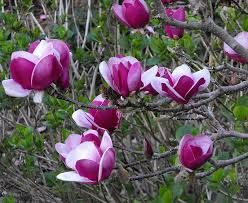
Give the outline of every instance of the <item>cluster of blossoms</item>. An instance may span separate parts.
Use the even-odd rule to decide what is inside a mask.
[[[100,63],[99,69],[102,76],[111,88],[120,96],[127,97],[131,94],[131,95],[138,91],[143,91],[147,94],[154,95],[159,95],[168,97],[177,102],[183,104],[188,103],[189,99],[200,91],[204,90],[208,86],[210,82],[210,73],[206,68],[202,70],[192,73],[190,68],[188,65],[184,64],[178,67],[171,73],[169,69],[162,67],[155,66],[149,69],[144,72],[141,63],[136,58],[129,56],[120,56],[116,57],[109,58],[108,64],[104,61]]]
[[[55,147],[57,151],[60,155],[66,166],[72,169],[74,171],[59,174],[56,178],[66,181],[74,181],[84,183],[92,184],[96,184],[101,181],[109,177],[114,167],[115,162],[116,158],[115,151],[109,133],[112,133],[115,129],[119,128],[121,116],[121,113],[115,109],[111,109],[105,110],[89,108],[88,112],[84,112],[84,111],[80,109],[74,112],[72,116],[77,125],[81,127],[91,129],[81,135],[75,134],[69,135],[64,144],[62,143],[57,143]],[[105,100],[101,94],[92,101],[91,105],[93,105],[96,107],[108,107],[111,101]]]
[[[78,126],[88,129],[83,135],[73,134],[69,135],[64,143],[57,143],[55,147],[65,165],[72,171],[59,174],[56,178],[66,181],[73,181],[90,184],[96,184],[109,177],[114,167],[116,158],[116,153],[110,135],[115,129],[119,128],[122,114],[115,108],[103,108],[108,106],[112,103],[103,97],[103,95],[98,95],[91,103],[91,108],[86,112],[80,109],[74,112],[72,117]],[[191,98],[199,92],[207,88],[210,82],[210,72],[205,68],[193,73],[188,65],[184,64],[175,68],[172,72],[168,68],[155,66],[145,71],[142,63],[132,56],[127,56],[119,55],[116,57],[111,57],[108,62],[102,61],[99,66],[100,73],[109,86],[122,98],[126,98],[138,92],[143,92],[148,95],[167,97],[176,102],[181,104],[185,104],[189,102]],[[17,51],[11,54],[10,70],[12,79],[3,80],[2,84],[7,95],[15,97],[25,97],[29,95],[33,95],[34,102],[41,102],[43,91],[53,83],[57,84],[62,89],[66,89],[69,85],[69,67],[71,55],[69,48],[63,41],[55,39],[49,39],[33,42],[27,51]],[[205,162],[209,160],[213,153],[213,142],[208,135],[203,134],[194,137],[190,135],[184,135],[179,144],[178,155],[181,163],[189,172],[202,166]],[[131,28],[136,29],[144,28],[148,24],[150,16],[148,6],[144,0],[124,0],[122,5],[114,4],[112,8],[115,15],[121,23]],[[184,22],[186,18],[185,8],[178,8],[174,9],[166,8],[165,13],[168,17]],[[164,29],[169,38],[177,39],[183,36],[184,30],[170,25],[165,25]],[[241,57],[226,44],[224,44],[224,52],[230,58],[241,63],[248,63],[247,59]],[[248,32],[241,32],[234,38],[246,48],[248,48]],[[145,140],[144,145],[147,150],[146,156],[152,156],[153,150],[148,140]],[[174,2],[174,0],[161,0],[165,4]]]

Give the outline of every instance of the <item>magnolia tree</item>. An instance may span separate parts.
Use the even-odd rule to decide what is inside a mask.
[[[220,193],[224,196],[241,201],[243,197],[238,197],[238,192],[233,193],[213,184],[219,181],[225,181],[229,169],[239,169],[238,164],[248,157],[247,150],[235,150],[235,145],[230,148],[230,140],[235,143],[246,142],[247,135],[247,98],[246,94],[248,85],[247,77],[248,47],[248,32],[241,30],[226,30],[216,18],[217,8],[228,9],[224,1],[190,1],[156,0],[147,2],[143,0],[125,0],[120,3],[114,3],[107,8],[112,10],[112,17],[116,19],[118,32],[125,32],[126,36],[141,36],[147,39],[166,39],[168,45],[173,42],[175,47],[167,49],[174,57],[163,64],[163,60],[148,60],[149,55],[156,59],[156,50],[153,54],[149,48],[144,48],[145,58],[122,48],[120,43],[110,56],[103,54],[106,47],[99,45],[99,57],[95,56],[96,67],[93,77],[90,95],[93,99],[91,103],[75,98],[75,82],[82,79],[75,64],[74,51],[70,49],[70,42],[48,37],[31,43],[25,50],[12,52],[9,64],[10,79],[6,78],[1,82],[6,95],[13,97],[22,97],[22,100],[28,100],[31,96],[36,106],[44,105],[44,101],[48,97],[66,101],[68,105],[73,106],[70,116],[76,125],[68,127],[66,135],[53,146],[48,146],[58,152],[57,158],[64,167],[53,169],[58,180],[75,182],[92,186],[100,185],[101,194],[94,201],[101,201],[101,197],[110,202],[129,201],[122,196],[128,192],[127,185],[132,185],[134,193],[140,196],[137,200],[155,199],[161,202],[198,202],[216,199],[216,194]],[[193,30],[202,31],[196,35],[192,32],[192,38],[199,38],[204,47],[193,54],[192,58],[180,49],[179,43]],[[114,194],[116,183],[120,183],[124,186],[119,188],[119,195]],[[161,47],[164,40],[151,41]],[[235,3],[238,11],[246,12],[240,5]],[[220,156],[222,150],[229,150],[226,156]],[[98,69],[102,79],[96,80]],[[234,119],[227,118],[229,113],[234,114]],[[85,48],[86,39],[82,43],[82,48]],[[227,82],[225,77],[231,77],[231,81]],[[240,177],[235,172],[236,182]],[[221,49],[215,45],[217,43],[221,44]],[[32,122],[28,120],[27,124],[32,126]],[[55,135],[50,135],[46,142]],[[87,23],[85,30],[90,29]],[[171,127],[180,124],[179,128]],[[122,132],[130,131],[128,135]],[[84,187],[79,184],[74,187]],[[43,132],[36,129],[38,134]],[[167,124],[162,120],[169,120]],[[37,20],[34,22],[41,26]],[[102,91],[97,90],[101,86]],[[89,16],[87,22],[91,21]],[[96,93],[96,98],[92,97]]]

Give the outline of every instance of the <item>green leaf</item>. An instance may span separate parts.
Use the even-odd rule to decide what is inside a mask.
[[[156,56],[155,57],[148,59],[146,63],[147,66],[152,66],[158,64],[160,62],[160,58]]]
[[[225,172],[223,168],[221,168],[219,169],[212,174],[211,176],[211,180],[217,183],[218,183],[224,178],[225,174]]]
[[[162,197],[160,196],[161,199],[163,203],[173,203],[173,194],[171,190],[172,189],[167,188],[167,190],[163,193]]]
[[[183,183],[176,182],[176,184],[175,182],[172,189],[173,191],[173,199],[174,201],[179,198],[182,194],[184,190],[184,186]]]
[[[176,139],[179,140],[185,135],[187,134],[196,135],[197,135],[199,130],[198,129],[193,127],[194,126],[189,125],[185,125],[180,127],[178,129],[177,127],[176,134]]]
[[[248,18],[245,18],[243,21],[242,26],[244,30],[244,31],[248,31]]]
[[[235,108],[234,106],[233,112],[235,116],[238,120],[244,120],[242,121],[248,120],[248,107],[242,106],[236,106]]]
[[[14,197],[13,194],[8,194],[7,196],[3,197],[1,202],[4,203],[15,203],[16,202]],[[1,201],[1,197],[0,199]]]

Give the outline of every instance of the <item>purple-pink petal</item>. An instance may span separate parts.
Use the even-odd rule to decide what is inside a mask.
[[[103,135],[102,140],[100,146],[101,151],[103,151],[103,152],[107,150],[108,148],[112,148],[113,146],[111,138],[106,130]]]
[[[13,79],[9,79],[7,80],[3,80],[2,83],[5,93],[9,96],[16,97],[25,97],[29,95],[31,91],[31,90],[25,89],[18,83],[13,80]]]
[[[22,58],[17,58],[12,60],[11,61],[10,65],[10,69],[12,76],[12,78],[18,83],[25,89],[32,89],[31,83],[31,79],[34,67],[35,67],[35,64],[31,62],[26,59]]]
[[[176,92],[182,97],[184,98],[188,91],[190,90],[194,83],[193,79],[187,76],[182,76],[173,87]]]
[[[140,88],[141,84],[141,75],[142,67],[140,63],[141,62],[137,62],[135,63],[131,66],[129,71],[128,74],[127,81],[129,92],[137,91]]]
[[[248,63],[248,59],[243,57],[242,57],[235,52],[230,46],[225,43],[224,44],[224,51],[227,56],[231,59],[240,63]],[[248,49],[248,32],[241,32],[237,34],[234,38],[235,40],[245,48]]]
[[[63,90],[68,88],[69,86],[69,70],[65,68],[64,67],[61,75],[59,79],[58,80],[58,84],[61,89],[63,89]]]
[[[73,134],[69,135],[65,141],[66,147],[67,145],[69,149],[73,149],[78,146],[81,142],[82,138],[82,135],[76,134]]]
[[[37,40],[29,44],[28,52],[30,53],[34,53],[33,52],[39,44],[40,42],[40,40]]]
[[[74,149],[70,151],[66,158],[65,162],[68,167],[74,169],[75,169],[76,163],[78,160],[85,159],[91,160],[97,162],[101,161],[100,160],[100,154],[98,149],[96,145],[92,142],[87,141],[82,143]]]
[[[31,79],[31,84],[33,89],[40,90],[47,88],[52,83],[57,80],[60,76],[62,71],[62,68],[56,57],[53,55],[48,55],[40,60],[36,65],[33,71]]]
[[[91,160],[83,159],[82,160],[78,160],[76,163],[76,169],[79,175],[87,178],[93,181],[98,181],[99,164],[99,163],[96,162]]]
[[[90,184],[95,184],[96,182],[97,181],[92,181],[85,177],[80,176],[79,174],[74,171],[72,171],[68,172],[60,173],[59,176],[58,174],[56,178],[64,181],[71,181],[83,183]]]
[[[110,176],[115,164],[115,150],[112,148],[108,148],[103,154],[100,161],[99,168],[98,181],[101,181],[105,179]]]
[[[96,132],[98,135],[97,131],[93,130],[87,130],[89,131],[85,132],[83,138],[82,136],[81,142],[85,142],[87,141],[92,142],[98,147],[100,147],[101,142],[98,136],[94,133],[94,134],[90,132],[92,131]]]
[[[192,96],[196,95],[199,90],[200,86],[201,86],[206,82],[204,78],[202,78],[196,82],[190,89],[186,94],[185,97],[186,100],[189,100]]]
[[[59,53],[60,57],[60,62],[63,67],[63,68],[67,70],[70,63],[70,51],[66,43],[61,40],[55,39],[50,39],[47,41],[52,43],[54,49]]]
[[[114,4],[112,7],[112,9],[114,14],[120,22],[129,27],[131,27],[127,21],[125,16],[123,14],[122,6],[117,4]]]

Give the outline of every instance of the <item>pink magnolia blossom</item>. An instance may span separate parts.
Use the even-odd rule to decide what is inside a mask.
[[[19,51],[13,52],[11,56],[10,71],[13,79],[3,80],[2,82],[5,92],[7,95],[15,97],[25,97],[29,95],[34,92],[34,102],[41,102],[43,90],[50,86],[50,84],[57,81],[61,84],[67,82],[61,78],[65,78],[64,74],[65,72],[65,66],[69,61],[69,57],[66,62],[65,52],[61,53],[64,49],[60,47],[60,40],[53,40],[49,41],[43,40],[38,43],[31,44],[29,52],[23,51]],[[67,50],[69,55],[69,48],[68,50]]]
[[[52,43],[53,48],[59,53],[60,63],[62,65],[63,69],[63,71],[57,82],[58,84],[61,89],[65,89],[69,87],[69,67],[70,63],[71,53],[67,44],[61,40],[55,39],[49,39],[45,40],[49,43]],[[39,44],[41,41],[38,40],[30,44],[28,51],[28,52],[32,53]]]
[[[248,63],[248,59],[246,58],[244,58],[237,54],[230,46],[225,43],[224,44],[224,51],[227,56],[231,59],[237,62],[242,63]],[[248,32],[242,32],[238,34],[233,38],[246,49],[248,49]]]
[[[186,13],[184,8],[172,9],[168,8],[166,9],[165,10],[165,14],[169,17],[176,20],[180,21],[185,22],[186,18]],[[182,37],[184,33],[184,29],[183,28],[179,28],[171,25],[165,25],[164,30],[168,37],[172,39],[178,39]]]
[[[123,24],[131,28],[136,29],[145,27],[148,24],[149,20],[149,9],[145,1],[143,0],[124,0],[122,4],[123,5],[114,4],[112,7],[113,12],[119,21]]]
[[[113,90],[118,94],[124,97],[128,97],[131,93],[135,92],[140,89],[141,83],[142,64],[135,58],[131,56],[127,56],[125,57],[120,56],[118,57],[113,57],[109,59],[108,64],[104,61],[100,63],[99,68],[101,74],[104,79]]]
[[[88,113],[80,109],[76,111],[72,114],[72,117],[78,126],[90,129],[98,130],[100,134],[103,130],[108,130],[111,134],[115,129],[119,128],[121,117],[121,112],[115,109],[110,109],[104,110],[89,108],[89,109]],[[92,102],[91,105],[93,105],[101,107],[108,106],[111,102],[107,100],[102,97],[102,95],[98,95]]]
[[[65,164],[68,168],[72,169],[72,171],[61,173],[56,177],[59,179],[65,181],[73,181],[88,184],[96,184],[106,179],[110,176],[115,164],[116,157],[111,138],[110,138],[109,134],[105,131],[101,141],[97,131],[93,130],[88,130],[90,131],[85,132],[83,136],[80,145],[79,143],[80,139],[76,139],[75,143],[71,144],[65,144],[66,149],[62,149],[66,152],[62,155],[65,155]]]
[[[142,84],[141,91],[143,91],[147,94],[153,95],[154,96],[158,95],[158,92],[152,87],[151,82],[154,77],[157,77],[168,78],[170,73],[168,69],[163,67],[161,67],[155,66],[147,70],[143,73],[142,74],[141,78]]]
[[[152,88],[162,96],[168,97],[172,99],[178,103],[182,103],[183,104],[188,103],[191,97],[198,93],[200,91],[204,90],[209,85],[210,81],[210,75],[209,71],[205,68],[192,74],[190,67],[184,64],[175,69],[172,73],[167,69],[165,67],[162,77],[155,77],[158,71],[158,67],[154,66],[149,72],[152,74],[146,74],[146,76],[143,76],[143,83],[146,85],[151,84]]]
[[[179,144],[178,154],[179,156],[180,161],[183,166],[190,171],[196,169],[200,167],[206,162],[210,159],[213,153],[213,142],[209,136],[205,135],[191,136],[193,135],[184,135]]]

